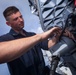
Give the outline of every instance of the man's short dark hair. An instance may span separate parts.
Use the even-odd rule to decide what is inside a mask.
[[[9,20],[6,18],[14,13],[18,12],[20,10],[16,7],[14,6],[10,6],[8,7],[4,10],[3,14],[6,20]]]

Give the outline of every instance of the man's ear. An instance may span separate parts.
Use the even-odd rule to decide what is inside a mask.
[[[10,22],[8,21],[6,21],[6,23],[9,27],[10,26]]]

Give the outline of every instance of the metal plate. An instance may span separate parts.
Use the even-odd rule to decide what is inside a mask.
[[[68,15],[73,12],[73,9],[74,5],[73,7],[74,3],[73,5],[74,0],[27,0],[30,1],[29,4],[31,2],[30,6],[31,10],[31,12],[38,16],[39,16],[40,22],[43,30],[45,31],[54,26],[58,26],[63,27],[65,26],[65,22],[67,18]]]

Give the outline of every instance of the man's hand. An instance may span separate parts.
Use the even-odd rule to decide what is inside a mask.
[[[59,40],[59,39],[61,32],[61,28],[57,27],[53,27],[51,30],[51,32],[48,43],[48,48],[49,48],[56,44]]]
[[[66,29],[64,33],[62,34],[64,35],[74,40],[75,40],[75,38],[72,33],[68,30]]]
[[[54,27],[49,30],[41,34],[42,41],[43,40],[45,40],[52,37],[57,35],[61,33],[60,31],[62,30],[58,27]]]

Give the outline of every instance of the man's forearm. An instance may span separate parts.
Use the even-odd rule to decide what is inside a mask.
[[[37,35],[30,37],[16,40],[5,42],[1,42],[0,45],[0,63],[7,62],[13,60],[17,58],[26,52],[32,47],[36,44],[41,40],[41,37],[38,35]]]
[[[55,27],[53,28],[52,29],[40,34],[37,34],[31,37],[20,39],[6,42],[1,42],[0,45],[0,63],[7,62],[8,62],[17,58],[26,52],[35,45],[39,42],[45,40],[49,38],[51,34],[52,36],[53,32],[56,32],[60,29],[56,27]],[[52,40],[51,44],[53,42]]]

